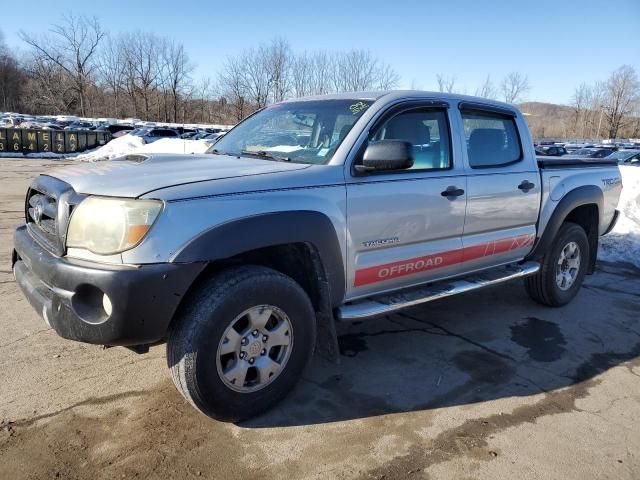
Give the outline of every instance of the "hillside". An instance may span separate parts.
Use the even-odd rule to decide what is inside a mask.
[[[600,111],[584,111],[577,120],[575,109],[571,106],[539,102],[524,102],[517,105],[524,114],[532,134],[533,138],[550,138],[557,139],[580,138],[591,139],[606,138],[607,133],[606,120]],[[621,130],[621,139],[636,138],[640,132],[640,118],[631,118]]]
[[[565,105],[554,104],[541,102],[525,102],[518,104],[518,108],[524,113],[533,116],[538,116],[558,118],[570,118],[573,111],[572,107]]]

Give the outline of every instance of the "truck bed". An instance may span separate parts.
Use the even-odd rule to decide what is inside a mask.
[[[617,165],[617,160],[611,159],[596,159],[572,157],[568,155],[563,157],[542,156],[536,157],[538,166],[542,169],[563,168],[578,167],[582,168],[587,167],[604,167]]]

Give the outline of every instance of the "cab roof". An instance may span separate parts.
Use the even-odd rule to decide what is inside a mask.
[[[487,98],[460,94],[428,91],[416,90],[387,90],[383,91],[363,91],[327,94],[287,99],[282,103],[306,101],[335,100],[365,100],[376,101],[383,98],[390,101],[405,98],[409,99],[414,98],[421,98],[440,99],[445,101],[468,102],[480,103],[517,111],[517,107],[511,104]]]

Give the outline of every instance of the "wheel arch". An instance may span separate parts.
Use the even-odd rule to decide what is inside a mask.
[[[325,214],[314,211],[290,211],[288,212],[277,212],[246,217],[216,226],[203,232],[186,244],[171,257],[170,262],[181,263],[203,262],[210,263],[230,260],[251,254],[267,248],[273,248],[294,245],[305,245],[312,257],[317,256],[322,268],[318,274],[325,276],[330,290],[329,294],[332,307],[340,305],[344,299],[345,287],[345,275],[341,249],[333,223]]]
[[[201,281],[231,265],[250,264],[266,266],[291,277],[308,293],[316,312],[318,331],[316,348],[333,361],[337,361],[338,355],[337,335],[333,310],[344,301],[346,283],[342,253],[333,223],[326,215],[313,211],[293,211],[272,213],[244,218],[209,229],[195,238],[174,255],[172,262],[200,262],[208,265],[190,287],[190,291],[197,289]]]
[[[528,255],[527,259],[540,260],[551,247],[563,223],[570,222],[580,225],[586,231],[589,242],[589,264],[588,273],[594,273],[597,255],[600,219],[604,208],[604,199],[602,191],[598,187],[591,185],[585,185],[570,191],[559,201],[537,242],[532,252]]]

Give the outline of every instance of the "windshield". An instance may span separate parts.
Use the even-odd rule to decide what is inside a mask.
[[[630,151],[632,152],[626,151],[619,151],[611,154],[606,158],[618,160],[624,160],[633,156],[636,152]]]
[[[354,100],[331,100],[288,102],[271,105],[246,120],[225,135],[209,149],[207,153],[215,153],[235,155],[250,155],[302,163],[317,164],[324,164],[329,162],[337,149],[356,121],[374,101]]]
[[[589,149],[579,149],[574,152],[574,155],[590,155],[594,153],[594,151]]]

